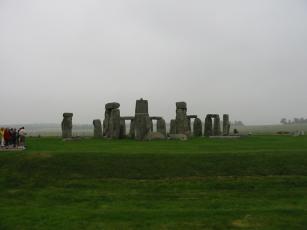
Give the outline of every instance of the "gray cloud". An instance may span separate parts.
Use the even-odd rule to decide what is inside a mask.
[[[281,117],[307,116],[307,92],[306,88],[307,78],[307,2],[302,0],[249,0],[188,1],[172,0],[130,0],[101,1],[97,0],[44,0],[0,0],[0,100],[2,105],[0,123],[59,122],[61,118],[61,113],[65,111],[75,112],[75,123],[89,123],[94,118],[103,117],[105,103],[111,101],[121,102],[121,113],[125,115],[133,114],[135,100],[141,97],[148,99],[151,115],[161,115],[169,119],[175,115],[175,101],[187,100],[189,112],[204,117],[206,113],[230,113],[231,118],[253,124],[278,122]]]

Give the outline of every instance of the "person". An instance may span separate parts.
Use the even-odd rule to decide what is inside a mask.
[[[16,132],[16,145],[18,148],[19,145],[19,141],[20,143],[19,138],[20,140],[19,133],[20,129],[19,128]]]
[[[9,129],[10,137],[9,142],[9,146],[12,146],[13,144],[13,128],[11,128]]]
[[[26,134],[24,126],[23,128],[22,126],[19,130],[18,134],[19,136],[19,142],[20,146],[25,147],[25,138]]]
[[[4,128],[0,128],[0,146],[3,147],[4,147]]]
[[[17,132],[15,127],[13,130],[12,128],[11,137],[11,141],[14,148],[16,147],[17,137]]]
[[[8,128],[7,127],[4,131],[4,137],[5,147],[8,148],[9,147],[9,143],[11,138],[10,132]]]

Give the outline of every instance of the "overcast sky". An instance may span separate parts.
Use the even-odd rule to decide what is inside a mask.
[[[14,123],[61,122],[63,112],[74,112],[74,123],[91,123],[94,118],[103,118],[105,103],[115,101],[121,103],[121,115],[134,115],[135,100],[142,97],[149,100],[150,115],[160,115],[168,120],[175,116],[175,101],[187,101],[189,114],[196,114],[203,119],[207,113],[229,113],[232,120],[241,120],[247,124],[263,124],[278,123],[281,118],[307,117],[307,0],[299,0],[135,0],[0,0],[0,100],[1,106],[0,123]]]

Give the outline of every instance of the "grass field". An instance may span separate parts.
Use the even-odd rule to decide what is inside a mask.
[[[252,136],[239,139],[216,139],[196,138],[185,142],[175,141],[163,141],[141,142],[130,140],[102,140],[88,139],[66,142],[56,138],[28,138],[28,150],[21,152],[0,152],[0,229],[277,229],[306,229],[307,223],[307,137],[277,136]]]

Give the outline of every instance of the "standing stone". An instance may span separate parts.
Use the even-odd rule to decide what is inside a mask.
[[[72,121],[73,113],[64,113],[63,116],[63,120],[61,125],[62,129],[62,138],[72,138]]]
[[[103,136],[102,129],[101,120],[99,119],[95,119],[97,120],[93,120],[94,132],[94,137],[97,138],[101,138]]]
[[[119,111],[120,104],[115,102],[111,102],[113,103],[107,103],[105,106],[106,111],[105,112],[105,118],[103,122],[103,135],[109,138],[113,138],[118,139],[120,135],[120,109]]]
[[[188,118],[188,129],[190,133],[192,132],[191,125],[191,120],[192,119]]]
[[[176,109],[180,109],[187,110],[187,106],[186,102],[176,102]]]
[[[143,100],[143,98],[140,98],[142,99],[136,101],[136,105],[135,112],[137,114],[139,113],[144,114],[142,113],[148,114],[148,102],[147,100]]]
[[[120,133],[119,137],[121,138],[125,138],[126,136],[126,125],[125,120],[120,120]]]
[[[187,107],[185,102],[177,102],[176,105],[176,134],[184,134],[189,135],[190,133],[189,123],[189,119],[187,117]]]
[[[157,122],[157,132],[158,132],[164,135],[165,137],[166,135],[166,123],[164,119],[162,118],[160,119],[158,119]]]
[[[110,137],[114,139],[118,139],[120,135],[120,110],[118,109],[113,109],[111,112],[111,116],[109,122],[110,122],[109,125]]]
[[[106,110],[105,113],[105,117],[103,121],[103,136],[104,136],[108,137],[109,135],[109,122],[111,114],[111,110]]]
[[[213,136],[220,136],[221,134],[221,128],[220,119],[219,115],[215,115],[214,117],[213,132]]]
[[[176,134],[176,122],[173,118],[170,122],[170,132],[168,133],[172,134]]]
[[[130,138],[134,139],[135,137],[135,119],[132,119],[130,124],[129,137]]]
[[[229,136],[230,132],[230,125],[229,116],[228,114],[224,114],[223,117],[223,135],[225,136]]]
[[[151,132],[151,120],[148,113],[148,101],[146,100],[141,99],[136,101],[135,118],[135,139],[138,140],[145,140],[146,136]]]
[[[198,137],[201,136],[202,136],[202,123],[200,119],[199,118],[195,118],[194,120],[193,127],[193,132],[194,136]]]
[[[155,131],[154,130],[154,126],[152,118],[151,120],[151,132]]]
[[[147,135],[151,132],[151,121],[149,117],[149,115],[141,114],[136,114],[135,117],[135,139],[138,140],[144,140]]]
[[[212,136],[213,133],[212,128],[212,117],[211,115],[207,115],[205,119],[205,123],[204,134],[206,136]]]

